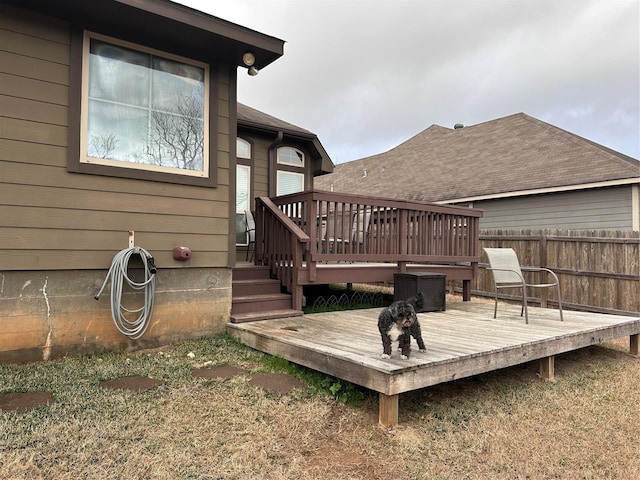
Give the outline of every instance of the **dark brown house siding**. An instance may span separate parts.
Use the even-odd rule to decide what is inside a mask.
[[[114,348],[138,348],[223,332],[231,306],[230,199],[234,192],[230,187],[235,141],[235,65],[211,64],[212,82],[216,82],[217,97],[211,99],[210,107],[217,130],[210,140],[210,154],[217,178],[216,188],[69,172],[67,154],[70,119],[70,26],[63,21],[0,4],[0,284],[0,361],[49,359],[60,355]],[[128,246],[128,231],[135,230],[135,243],[152,253],[159,268],[152,325],[142,339],[134,342],[119,334],[112,323],[107,293],[97,303],[94,299],[115,254]],[[175,246],[188,246],[194,253],[188,262],[177,262],[171,254]]]
[[[69,27],[62,22],[0,5],[0,43],[3,49],[0,65],[0,114],[3,124],[0,135],[0,220],[3,227],[0,251],[2,270],[79,269],[103,268],[110,263],[114,251],[127,247],[127,231],[136,231],[136,243],[155,253],[158,264],[167,267],[184,267],[173,260],[171,253],[174,245],[188,245],[194,252],[189,267],[227,266],[229,183],[229,68],[223,69],[213,81],[218,81],[219,98],[213,102],[218,111],[217,118],[219,129],[212,145],[219,150],[212,153],[218,160],[218,188],[204,188],[167,183],[92,175],[68,173],[66,156],[69,94]]]

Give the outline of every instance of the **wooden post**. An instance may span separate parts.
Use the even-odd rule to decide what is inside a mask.
[[[408,232],[408,214],[407,210],[403,209],[399,209],[397,213],[397,223],[396,240],[398,243],[398,253],[401,255],[406,255],[408,252],[408,242],[407,238]]]
[[[391,395],[387,395],[383,393],[379,393],[379,424],[384,427],[392,427],[398,425],[398,416],[399,394]]]
[[[630,354],[636,356],[638,356],[640,353],[639,349],[640,345],[640,334],[632,334],[634,335],[630,335]]]
[[[469,280],[463,280],[463,301],[470,301],[471,299],[471,281]]]
[[[542,379],[550,381],[553,381],[555,373],[554,370],[554,356],[549,356],[540,359],[540,369],[539,374]]]

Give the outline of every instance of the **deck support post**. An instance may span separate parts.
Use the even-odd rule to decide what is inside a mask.
[[[545,379],[543,380],[553,381],[555,376],[554,355],[546,357],[540,359],[540,367],[539,374],[540,378]]]
[[[640,355],[640,334],[632,334],[634,335],[630,335],[630,354],[636,356]]]
[[[383,393],[379,393],[379,424],[384,427],[393,427],[398,425],[399,413],[398,415],[399,394],[391,395],[387,395]]]
[[[470,301],[471,299],[471,281],[467,280],[463,280],[463,301]]]

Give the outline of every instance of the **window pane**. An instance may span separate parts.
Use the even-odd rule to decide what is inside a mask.
[[[236,214],[236,245],[240,245],[244,246],[248,245],[248,236],[246,230],[247,226],[246,219],[244,212]]]
[[[89,96],[93,98],[130,105],[147,106],[149,102],[149,69],[150,55],[92,39],[90,49],[90,67]]]
[[[300,174],[281,171],[279,171],[277,175],[278,184],[277,185],[277,195],[279,196],[303,191],[304,185],[304,175]]]
[[[285,147],[278,149],[278,163],[290,165],[295,166],[304,166],[304,157],[303,153],[295,149],[288,147]]]
[[[90,113],[87,136],[87,153],[90,157],[144,163],[148,163],[149,159],[144,153],[147,142],[147,131],[145,122],[148,116],[146,111],[138,108],[124,106],[93,100],[89,104]]]
[[[151,111],[151,129],[149,135],[149,144],[146,152],[150,164],[162,166],[201,171],[203,163],[204,131],[202,120],[195,117],[167,114]]]
[[[249,176],[250,171],[249,167],[243,166],[237,166],[236,171],[236,212],[244,214],[244,210],[249,210],[249,192],[250,188],[249,184],[250,174]]]
[[[238,158],[251,159],[251,145],[246,141],[240,138],[237,138],[236,145],[236,154]]]
[[[204,114],[203,96],[204,84],[204,74],[203,69],[158,57],[153,57],[153,108],[158,110],[196,117],[202,119]]]
[[[94,159],[114,160],[159,167],[207,174],[205,159],[206,126],[205,122],[206,68],[145,52],[141,46],[140,51],[91,38],[89,48],[89,69],[87,82],[85,155]]]

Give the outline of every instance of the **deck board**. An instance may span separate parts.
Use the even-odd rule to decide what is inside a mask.
[[[376,321],[381,308],[361,310],[308,314],[304,316],[228,325],[227,332],[251,347],[376,391],[385,396],[396,396],[401,393],[461,378],[544,358],[622,337],[640,334],[640,316],[621,316],[584,312],[564,311],[564,322],[560,322],[558,310],[529,307],[529,325],[520,316],[520,307],[516,305],[499,305],[497,320],[493,318],[493,303],[475,302],[448,303],[446,311],[418,313],[427,352],[421,353],[413,339],[411,359],[402,360],[396,349],[390,359],[381,359],[382,347]]]

